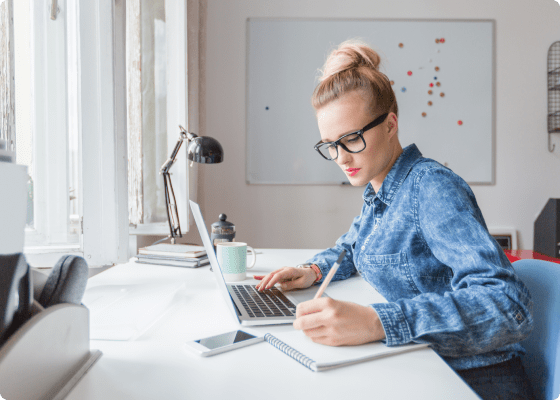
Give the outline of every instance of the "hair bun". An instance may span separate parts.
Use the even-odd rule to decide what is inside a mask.
[[[378,71],[381,60],[380,56],[366,44],[362,41],[355,39],[351,39],[340,44],[337,49],[333,50],[325,63],[322,71],[322,75],[319,80],[322,81],[329,77],[350,69],[356,69],[360,67],[364,67]]]
[[[395,95],[388,77],[378,69],[382,58],[377,53],[362,41],[354,39],[342,43],[330,53],[321,71],[322,75],[313,93],[311,100],[312,106],[316,110],[348,93],[355,91],[360,91],[363,98],[367,103],[372,116],[392,112],[398,116],[398,107]]]

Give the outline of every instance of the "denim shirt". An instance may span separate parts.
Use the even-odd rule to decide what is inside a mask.
[[[490,234],[470,187],[455,173],[433,160],[424,157],[413,143],[403,150],[376,194],[370,182],[365,189],[361,214],[355,218],[348,232],[338,239],[335,246],[316,255],[306,262],[316,264],[321,270],[324,278],[344,248],[348,253],[332,280],[346,279],[357,272],[389,302],[369,305],[377,312],[386,335],[385,344],[389,347],[413,342],[427,343],[453,368],[457,370],[486,366],[506,361],[514,356],[524,354],[524,350],[519,343],[531,332],[533,323],[531,314],[532,302],[528,290],[515,274],[513,268],[502,250]]]

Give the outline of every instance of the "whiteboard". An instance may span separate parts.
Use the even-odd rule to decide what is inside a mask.
[[[250,18],[247,22],[247,150],[246,181],[251,184],[342,184],[348,180],[335,162],[323,160],[312,147],[321,139],[314,112],[310,101],[319,73],[330,51],[346,39],[359,38],[369,44],[382,58],[381,70],[392,80],[399,108],[399,137],[403,148],[414,142],[426,158],[432,158],[449,167],[469,183],[493,184],[494,170],[494,117],[494,20],[295,20]]]

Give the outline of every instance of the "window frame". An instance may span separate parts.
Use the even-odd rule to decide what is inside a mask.
[[[67,171],[68,165],[68,144],[67,91],[67,13],[59,13],[57,21],[50,20],[46,4],[30,3],[31,29],[31,58],[32,104],[31,109],[32,117],[34,188],[34,228],[26,228],[26,252],[33,253],[47,252],[55,249],[75,251],[80,249],[80,244],[48,246],[46,242],[68,243],[68,212],[69,208]],[[60,0],[60,6],[65,8],[67,0]],[[48,162],[49,158],[57,161],[54,163]],[[65,132],[62,136],[59,132]]]
[[[199,55],[199,1],[165,0],[166,35],[167,121],[167,152],[171,154],[179,137],[179,125],[185,126],[188,131],[198,133]],[[192,223],[189,212],[188,199],[196,200],[197,166],[187,164],[186,143],[184,143],[171,170],[173,186],[177,202],[179,218],[183,233],[188,232]],[[130,216],[130,235],[134,236],[131,243],[136,243],[136,235],[153,235],[166,236],[170,234],[168,222],[148,223],[143,222],[141,206],[141,194],[144,189],[133,179],[142,179],[141,163],[129,165],[129,183],[133,182],[134,189],[129,194],[129,204],[134,208]],[[141,50],[138,28],[141,24],[138,12],[141,0],[128,0],[127,10],[131,11],[127,17],[129,26],[135,25],[134,31],[128,31],[127,50],[129,57],[127,64],[129,75],[128,82],[131,87],[141,90],[141,83],[138,76],[131,82],[130,72],[134,62],[131,58],[137,56]],[[142,142],[141,114],[128,109],[129,126],[135,125],[141,129],[128,129],[129,156],[132,147]],[[129,109],[131,105],[130,96],[135,96],[141,107],[140,93],[129,93]],[[131,121],[131,116],[140,119]]]
[[[90,266],[105,266],[128,261],[127,163],[126,150],[126,88],[124,55],[125,41],[125,0],[59,0],[57,18],[51,22],[47,3],[30,0],[32,20],[32,58],[37,51],[41,57],[33,58],[33,111],[34,153],[42,163],[38,167],[48,163],[41,159],[39,143],[43,144],[51,130],[43,135],[34,135],[40,127],[52,128],[45,120],[56,126],[64,123],[68,126],[68,114],[60,115],[68,111],[68,106],[58,104],[52,116],[41,107],[65,91],[47,91],[42,88],[42,72],[38,65],[46,65],[50,68],[65,69],[69,65],[75,68],[75,89],[77,104],[76,127],[79,137],[79,152],[81,159],[79,171],[80,191],[80,245],[60,246],[37,246],[25,249],[26,256],[31,265],[39,267],[52,266],[61,254],[73,254],[83,256]],[[65,45],[65,63],[51,57],[53,47],[60,43],[40,27],[57,20],[58,40],[63,29],[65,44],[75,38],[75,58],[68,63],[68,44]],[[68,204],[67,184],[63,193],[44,190],[49,194],[46,198],[46,212],[57,208],[62,203]],[[67,158],[67,146],[61,146],[61,140],[48,145],[48,151]],[[38,228],[57,230],[56,225],[41,220]],[[61,71],[57,70],[57,77],[67,82],[68,72],[67,68],[62,79]],[[64,168],[66,161],[56,166],[46,166],[52,168]],[[66,23],[66,18],[75,21],[75,25]],[[38,184],[46,185],[48,181]]]

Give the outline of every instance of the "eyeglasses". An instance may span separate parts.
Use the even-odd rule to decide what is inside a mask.
[[[338,156],[338,148],[339,146],[350,153],[358,153],[362,151],[366,148],[366,143],[363,137],[363,133],[382,123],[387,117],[389,113],[385,113],[377,118],[360,130],[343,135],[337,140],[333,142],[320,142],[315,145],[314,148],[321,156],[327,160],[335,160]]]

